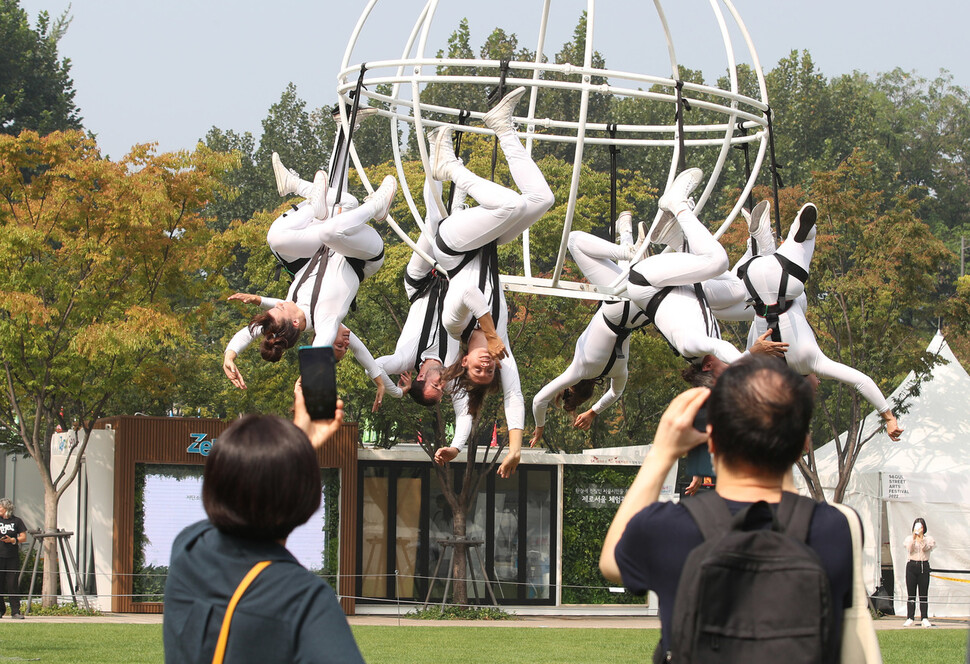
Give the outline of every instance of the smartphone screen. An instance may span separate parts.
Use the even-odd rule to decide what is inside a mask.
[[[303,346],[298,349],[302,384],[302,389],[308,412],[312,420],[321,420],[332,419],[335,415],[337,396],[335,370],[335,359],[332,347],[328,346]]]

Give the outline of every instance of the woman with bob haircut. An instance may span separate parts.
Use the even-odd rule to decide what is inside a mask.
[[[270,562],[243,591],[231,615],[231,629],[225,645],[225,661],[282,662],[364,662],[334,592],[324,580],[304,568],[285,547],[287,536],[311,517],[321,504],[321,479],[316,451],[339,429],[343,418],[343,405],[340,401],[333,421],[310,422],[298,382],[295,397],[295,424],[274,415],[246,415],[235,422],[216,440],[204,465],[202,500],[208,519],[185,528],[174,541],[165,592],[163,631],[166,662],[212,662],[229,604],[244,578],[259,562]]]
[[[903,544],[907,551],[906,580],[908,598],[907,603],[907,619],[903,624],[904,628],[914,624],[917,599],[919,600],[921,624],[924,628],[933,626],[928,617],[928,599],[927,595],[930,576],[929,555],[936,546],[935,539],[928,534],[925,520],[920,516],[914,520],[911,532],[905,539]]]

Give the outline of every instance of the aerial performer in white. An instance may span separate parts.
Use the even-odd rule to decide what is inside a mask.
[[[533,410],[536,426],[529,444],[534,447],[542,438],[548,406],[554,400],[562,399],[564,410],[572,413],[593,395],[596,385],[608,380],[609,388],[590,409],[575,416],[573,426],[583,430],[589,429],[597,415],[612,405],[622,395],[627,381],[630,337],[633,330],[649,325],[650,321],[644,312],[628,301],[618,302],[603,302],[576,343],[573,359],[566,371],[542,388],[533,400]],[[571,231],[568,241],[569,251],[589,282],[595,285],[606,286],[614,282],[622,270],[615,261],[629,261],[638,249],[633,240],[631,212],[624,211],[615,222],[620,244],[613,243],[585,232]]]
[[[753,320],[749,333],[749,341],[770,329],[775,340],[787,343],[790,347],[784,358],[792,369],[804,375],[814,374],[820,378],[830,378],[851,386],[877,410],[885,423],[887,435],[893,440],[898,440],[902,431],[888,403],[874,381],[864,373],[827,357],[819,348],[816,337],[807,319],[807,300],[804,289],[815,248],[817,209],[813,203],[806,203],[798,212],[785,240],[777,250],[771,228],[767,201],[757,206],[749,221],[749,249],[734,269],[743,283],[749,303],[738,316],[738,307],[716,313],[729,320]]]
[[[366,223],[372,219],[383,220],[387,215],[397,189],[396,179],[387,176],[379,188],[357,208],[352,196],[342,197],[339,205],[328,195],[327,172],[318,171],[312,184],[286,170],[274,153],[272,162],[280,195],[299,194],[307,199],[275,220],[268,231],[267,240],[271,250],[284,266],[294,273],[294,280],[284,300],[237,292],[228,298],[259,306],[265,310],[253,318],[250,324],[238,332],[227,345],[223,368],[230,381],[239,388],[245,388],[245,383],[235,363],[236,356],[256,338],[262,336],[259,353],[266,361],[277,362],[285,350],[292,347],[304,330],[314,331],[313,346],[334,345],[342,321],[348,312],[362,280],[376,272],[384,260],[383,242],[379,234]],[[331,216],[331,208],[339,209],[341,213]]]
[[[702,174],[700,169],[690,168],[679,174],[657,203],[664,213],[648,233],[649,241],[677,248],[687,244],[687,252],[673,251],[648,257],[634,264],[630,272],[627,294],[631,301],[646,314],[674,351],[696,367],[706,366],[717,375],[729,364],[749,353],[763,353],[779,357],[785,353],[786,343],[769,341],[767,331],[744,354],[720,337],[720,331],[708,301],[708,293],[718,291],[728,267],[728,257],[723,248],[694,214],[687,198],[699,182]],[[737,293],[728,283],[728,290]]]
[[[413,252],[405,271],[404,280],[406,293],[411,304],[393,353],[378,358],[376,362],[386,375],[401,375],[399,385],[388,389],[387,394],[401,399],[405,393],[420,405],[430,408],[438,404],[449,387],[443,377],[445,367],[457,360],[460,343],[448,334],[442,323],[441,316],[449,281],[441,275],[418,252]],[[467,441],[472,429],[472,416],[468,413],[465,392],[451,395],[456,417],[453,445],[459,451]],[[441,195],[442,183],[426,176],[424,187],[424,195],[429,225],[435,229],[442,218],[434,199],[435,194]],[[416,245],[429,256],[434,252],[431,238],[422,233]],[[458,191],[452,210],[463,209],[464,192]],[[414,379],[409,378],[413,371]]]
[[[450,283],[442,315],[443,324],[451,338],[463,342],[458,360],[447,368],[444,379],[454,393],[463,392],[467,395],[469,413],[475,418],[487,393],[502,388],[509,439],[509,451],[498,470],[500,477],[509,477],[519,463],[525,416],[525,407],[517,369],[508,338],[508,316],[507,305],[498,278],[496,246],[515,239],[552,207],[555,198],[542,174],[516,136],[512,121],[513,110],[526,88],[518,88],[505,96],[484,118],[486,126],[494,131],[508,163],[511,176],[521,194],[480,177],[468,170],[454,154],[451,128],[444,127],[433,132],[433,178],[441,182],[450,181],[478,202],[478,206],[455,211],[431,230],[435,235],[435,259],[449,274]],[[453,458],[459,452],[455,447],[442,448],[439,463]]]

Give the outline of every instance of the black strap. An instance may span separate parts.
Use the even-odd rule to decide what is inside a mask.
[[[342,131],[337,146],[339,159],[340,151],[341,147],[347,151],[346,157],[343,161],[344,170],[349,170],[349,150],[356,123],[365,73],[367,69],[366,63],[362,63],[360,69],[357,83],[354,91],[351,96],[352,98],[352,106],[349,126],[345,142]],[[344,177],[341,172],[336,183],[337,188],[335,200],[335,208],[341,200]],[[330,184],[334,185],[334,174],[330,173]]]
[[[730,528],[734,519],[742,515],[732,516],[725,499],[712,490],[684,498],[681,502],[696,523],[706,541],[724,535]],[[784,491],[774,517],[785,533],[803,542],[807,541],[811,523],[817,503],[810,498]]]
[[[678,161],[678,171],[683,172],[687,167],[685,148],[684,127],[684,110],[691,110],[690,104],[683,96],[684,81],[678,79],[675,83],[676,89],[676,119],[678,130],[679,156]]]
[[[501,286],[499,278],[497,252],[498,241],[494,241],[478,249],[482,255],[479,272],[479,290],[484,294],[486,290],[486,285],[491,284],[490,312],[496,329],[499,325],[500,304],[501,298],[500,290]],[[477,320],[473,318],[463,332],[462,339],[467,340],[477,324]]]
[[[304,272],[299,280],[293,288],[294,300],[299,290],[307,280],[312,272],[316,269],[316,274],[311,294],[310,309],[310,327],[314,329],[314,316],[316,304],[318,300],[324,275],[328,265],[330,251],[328,245],[322,245],[318,251],[310,258]]]
[[[433,269],[426,277],[421,280],[425,285],[422,293],[416,293],[416,297],[411,299],[412,303],[421,297],[427,297],[427,305],[426,312],[419,338],[414,365],[414,371],[419,372],[424,352],[434,344],[432,334],[437,339],[438,351],[438,359],[444,361],[447,353],[447,333],[442,326],[442,313],[448,282]]]
[[[447,213],[449,216],[451,213],[456,189],[456,185],[453,180],[450,184],[448,199],[446,207]],[[457,157],[460,154],[461,142],[464,131],[456,130],[454,133],[454,152]],[[466,110],[459,110],[459,126],[465,126],[470,116],[470,112]]]
[[[488,96],[488,102],[497,104],[505,96],[506,90],[506,79],[509,69],[510,60],[503,58],[500,62],[500,74],[499,85]],[[493,144],[490,179],[494,182],[497,163],[498,145],[498,135],[493,137]]]
[[[776,161],[774,133],[772,121],[773,117],[773,112],[769,105],[766,111],[768,130],[770,154],[770,165],[772,176],[772,180],[776,229],[776,235],[782,238],[781,227],[779,197],[779,188],[785,188],[779,172],[783,167]]]
[[[616,231],[615,224],[617,216],[617,157],[619,150],[615,143],[617,128],[617,124],[610,122],[607,126],[607,130],[613,143],[609,145],[610,157],[610,223],[610,236],[616,242]]]

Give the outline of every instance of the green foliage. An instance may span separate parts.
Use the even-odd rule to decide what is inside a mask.
[[[31,616],[102,616],[102,612],[96,609],[82,607],[75,603],[65,604],[49,607],[43,607],[40,602],[33,602],[30,607],[29,612],[25,606],[20,607],[22,612]]]
[[[563,510],[562,600],[564,604],[644,604],[644,598],[635,596],[627,592],[616,594],[609,591],[610,583],[604,579],[599,570],[599,559],[603,541],[616,511],[617,503],[608,501],[603,505],[592,505],[583,500],[583,496],[588,494],[590,489],[614,491],[606,495],[620,498],[630,486],[639,468],[633,466],[589,467],[568,465],[564,469]]]
[[[417,609],[406,614],[408,618],[423,620],[482,620],[489,621],[514,619],[513,615],[497,607],[448,606],[443,609],[436,604],[423,609]]]
[[[40,11],[35,27],[31,27],[26,13],[20,6],[19,0],[1,0],[0,5],[0,133],[15,135],[24,130],[30,130],[45,134],[55,131],[82,128],[79,111],[74,102],[75,90],[70,76],[71,62],[67,58],[59,59],[58,44],[70,24],[69,9],[52,21],[48,11]]]

